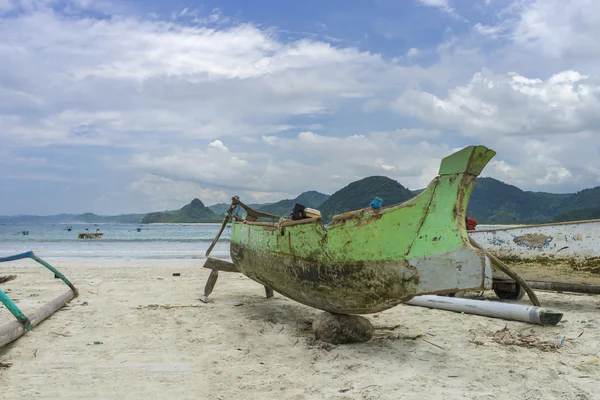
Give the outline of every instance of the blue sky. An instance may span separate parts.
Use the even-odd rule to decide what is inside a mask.
[[[441,158],[468,144],[484,144],[498,153],[483,173],[530,191],[569,192],[600,185],[599,90],[597,66],[600,59],[600,4],[587,0],[481,0],[243,1],[0,0],[0,187],[0,214],[46,214],[89,211],[104,214],[178,209],[196,196],[208,204],[225,201],[236,193],[248,202],[273,201],[312,189],[331,194],[351,181],[372,175],[386,175],[413,189],[424,187],[435,176]]]

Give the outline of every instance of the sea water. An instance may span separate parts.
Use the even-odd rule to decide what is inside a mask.
[[[152,224],[146,225],[122,224],[0,224],[0,258],[32,250],[39,257],[131,258],[202,258],[219,231],[221,224]],[[210,255],[216,258],[229,258],[230,227],[228,224]],[[100,239],[78,239],[78,233],[94,233],[97,231],[104,234]],[[475,229],[484,229],[497,228],[502,226],[479,226]],[[22,231],[28,231],[29,235],[23,235]],[[65,228],[72,227],[71,232]]]
[[[221,227],[220,224],[153,224],[145,225],[123,224],[0,224],[0,258],[32,250],[38,257],[132,258],[202,258]],[[229,258],[230,228],[227,225],[210,256],[220,258]],[[104,234],[100,239],[78,239],[78,233],[93,233],[98,232]],[[23,235],[23,231],[28,231],[28,235]],[[70,232],[67,227],[72,227]]]

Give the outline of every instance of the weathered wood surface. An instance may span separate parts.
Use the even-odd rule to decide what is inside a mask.
[[[574,284],[585,284],[600,285],[600,220],[592,220],[567,223],[546,224],[476,231],[472,231],[468,234],[485,248],[513,269],[527,281],[552,282],[560,282]],[[494,278],[508,278],[501,271],[494,271]]]
[[[71,290],[58,297],[31,314],[26,314],[32,327],[34,327],[40,323],[62,307],[77,295]],[[15,340],[27,332],[23,324],[17,321],[14,321],[1,327],[0,328],[0,347]]]
[[[214,258],[209,257],[206,261],[203,266],[204,268],[216,270],[226,272],[235,272],[239,273],[240,272],[233,263],[225,260]]]
[[[214,269],[213,269],[210,274],[204,289],[204,297],[208,297],[212,292],[217,281],[218,277],[218,270]]]

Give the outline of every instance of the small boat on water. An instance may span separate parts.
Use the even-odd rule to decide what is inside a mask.
[[[78,236],[79,239],[86,239],[101,238],[103,235],[103,233],[79,233]]]
[[[481,245],[513,269],[529,283],[532,288],[600,294],[600,220],[579,221],[541,224],[469,231],[469,235]],[[523,290],[500,271],[494,271],[494,290],[500,298],[519,298],[523,296]]]
[[[231,218],[230,253],[233,263],[209,258],[204,267],[212,269],[202,301],[207,301],[220,271],[240,272],[266,287],[267,297],[272,296],[273,290],[300,303],[329,312],[343,314],[365,314],[379,312],[408,301],[418,295],[451,293],[463,290],[479,290],[492,289],[492,272],[490,261],[483,251],[471,245],[466,227],[466,212],[468,201],[477,177],[496,152],[483,146],[469,146],[443,159],[437,176],[422,193],[404,203],[382,207],[374,200],[370,207],[334,216],[327,227],[322,224],[319,210],[293,210],[300,214],[287,219],[254,210],[243,203],[235,196],[219,233],[207,251],[207,257]],[[247,212],[243,219],[233,213],[239,205]],[[258,218],[274,219],[279,222],[259,222]]]

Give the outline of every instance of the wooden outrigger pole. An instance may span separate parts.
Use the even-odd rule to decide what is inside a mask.
[[[69,287],[68,291],[45,305],[28,316],[24,314],[14,302],[0,288],[0,300],[15,317],[17,321],[12,322],[0,327],[0,348],[22,336],[55,312],[61,308],[72,299],[78,296],[78,291],[74,286],[64,275],[51,265],[34,254],[32,250],[24,253],[12,256],[0,258],[0,262],[16,261],[21,259],[30,258],[39,263],[54,273],[55,277],[60,279]]]

